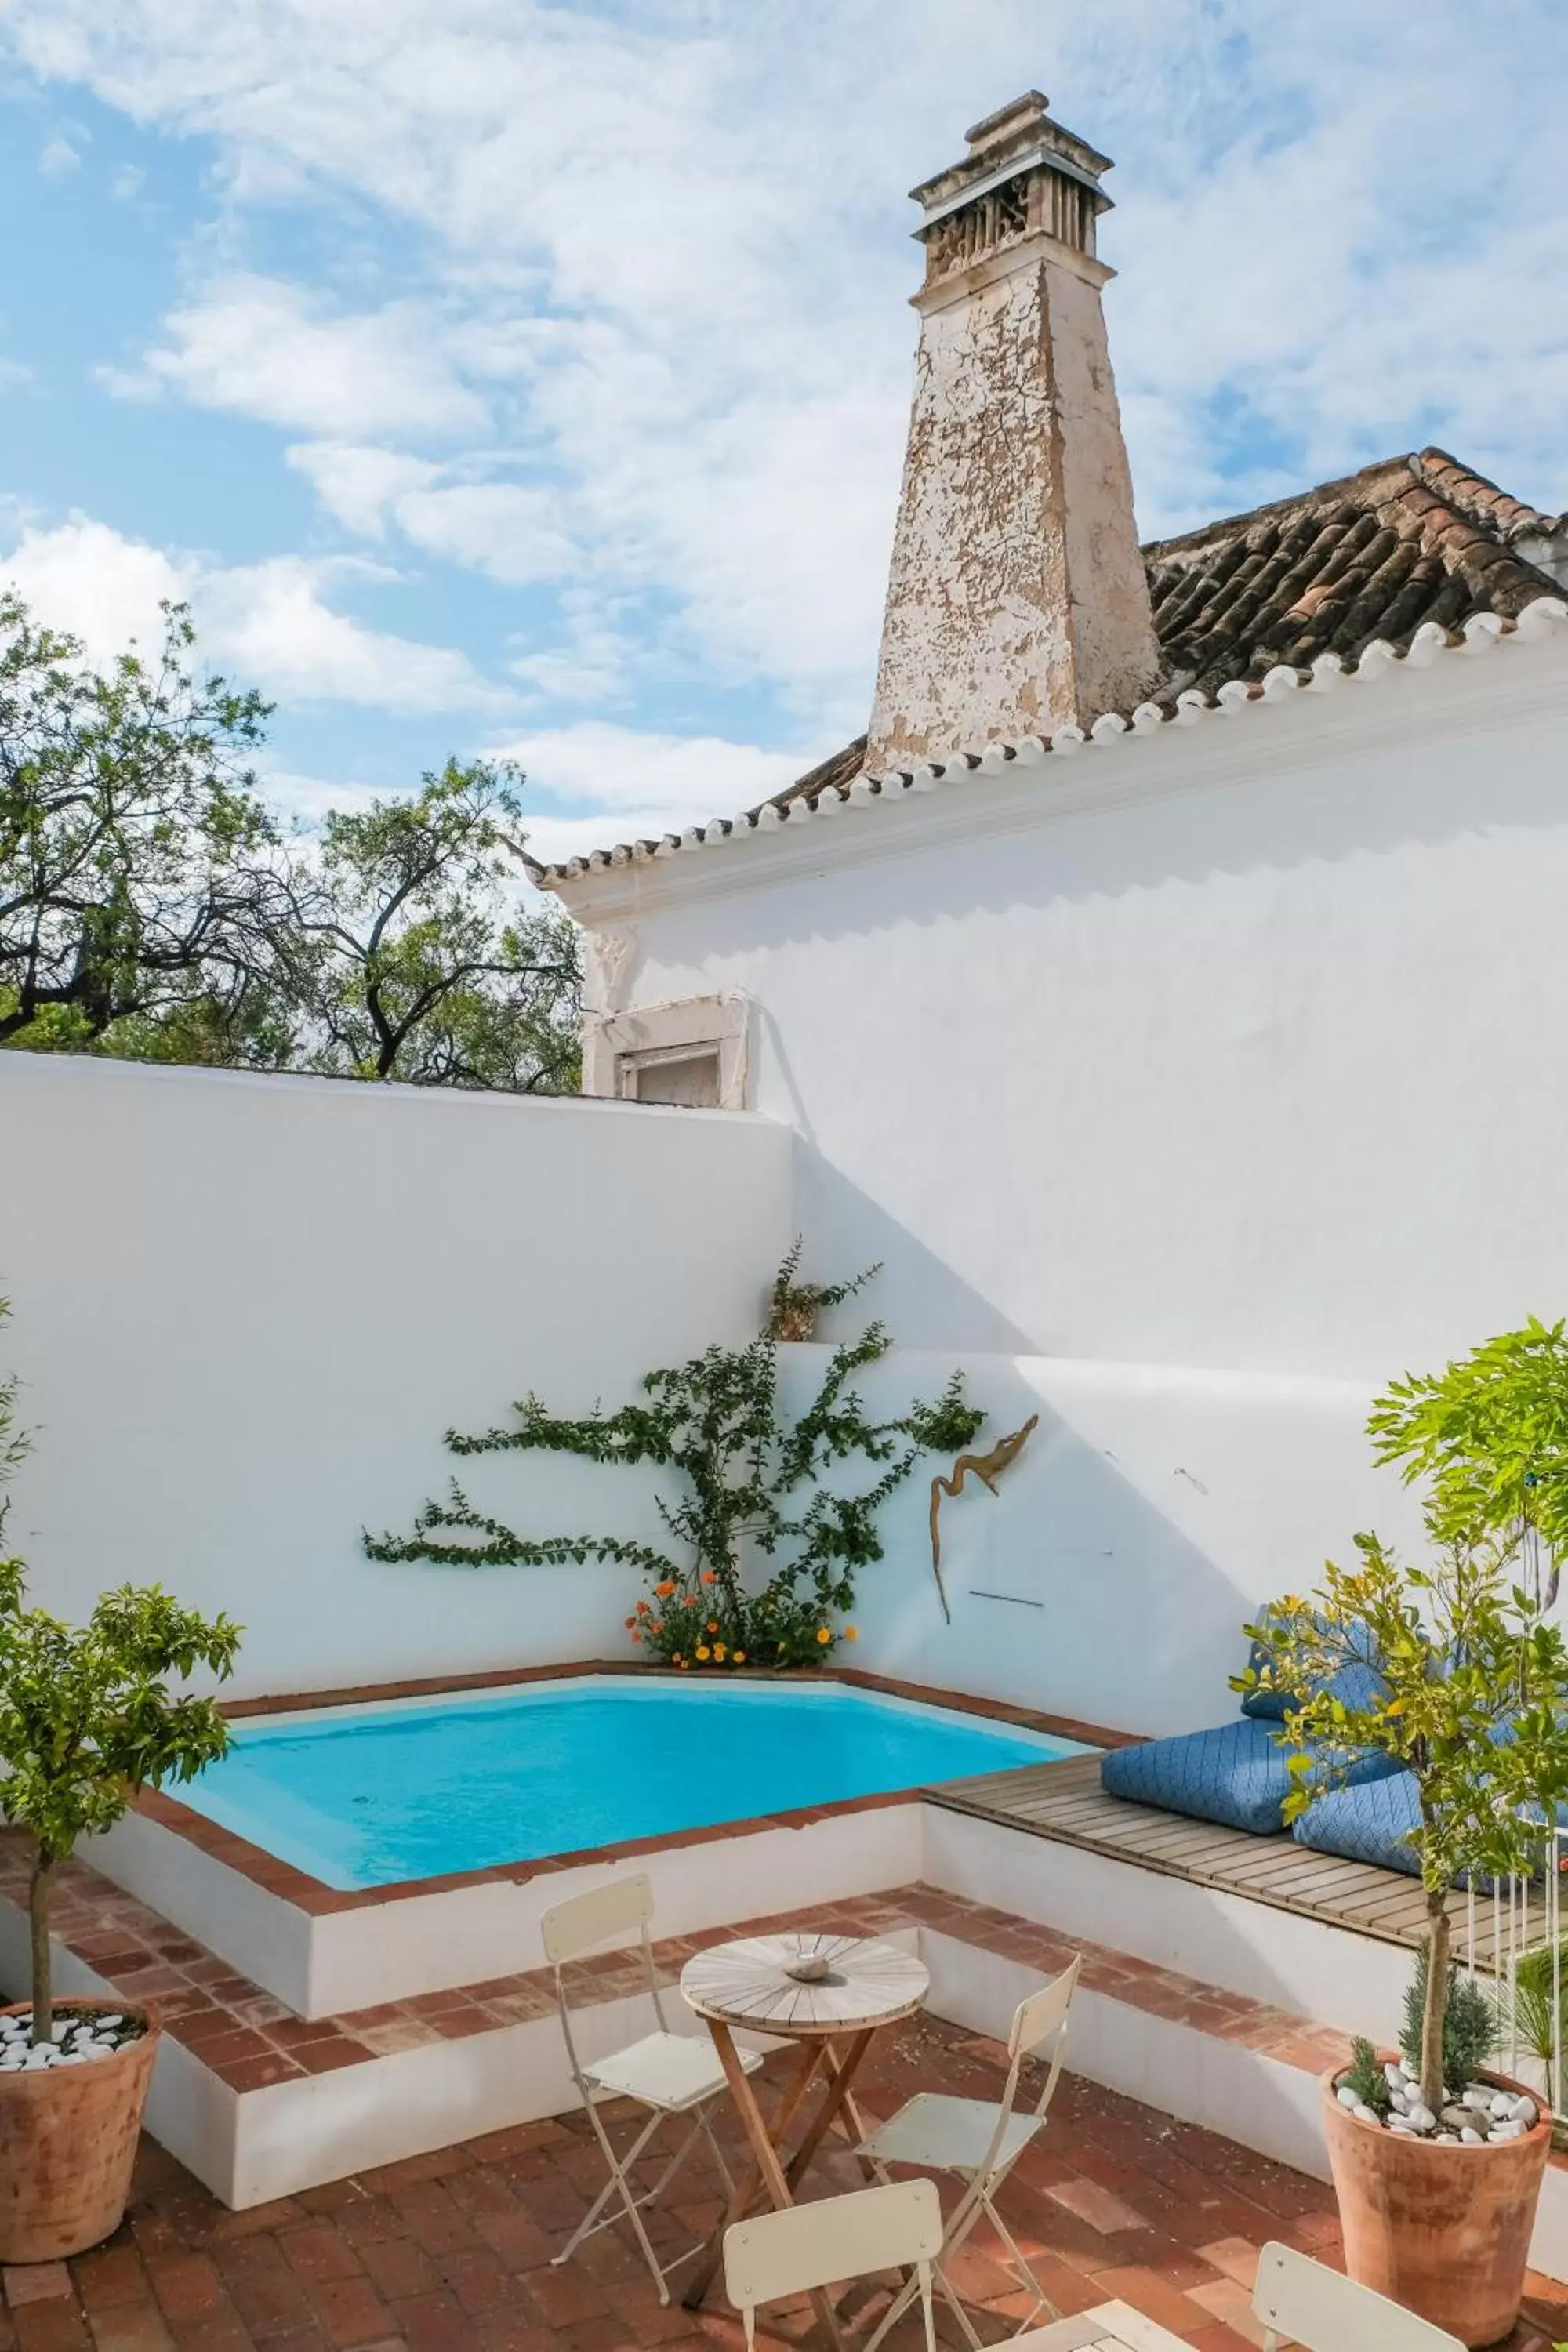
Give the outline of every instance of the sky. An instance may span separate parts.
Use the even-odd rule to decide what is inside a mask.
[[[1100,249],[1119,273],[1105,298],[1142,532],[1160,536],[1434,440],[1542,507],[1568,508],[1568,182],[1554,159],[1568,81],[1568,12],[1558,0],[646,0],[552,6],[503,0],[0,0],[0,576],[100,656],[155,636],[160,596],[191,603],[205,662],[277,702],[261,772],[268,793],[300,822],[416,782],[451,754],[519,760],[533,848],[550,858],[736,811],[858,734],[868,717],[907,417],[920,262],[907,189],[961,154],[965,126],[1028,87],[1116,163]]]

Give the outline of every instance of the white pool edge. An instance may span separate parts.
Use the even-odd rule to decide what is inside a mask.
[[[915,1795],[825,1813],[798,1824],[746,1823],[629,1855],[613,1849],[558,1866],[543,1864],[516,1877],[490,1875],[471,1884],[358,1897],[346,1907],[309,1913],[145,1814],[131,1812],[104,1837],[83,1843],[82,1858],[305,2019],[321,2019],[528,1971],[546,1965],[539,1922],[552,1906],[635,1869],[650,1876],[659,1935],[679,1936],[800,1905],[809,1906],[894,1888],[920,1878],[922,1854],[921,1799]]]

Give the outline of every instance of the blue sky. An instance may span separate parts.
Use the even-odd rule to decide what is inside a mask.
[[[105,652],[153,625],[160,593],[189,597],[211,662],[278,700],[265,772],[274,796],[305,819],[464,752],[509,751],[528,767],[535,845],[551,855],[742,806],[858,731],[868,709],[905,423],[918,268],[906,189],[959,153],[965,124],[1030,84],[1118,163],[1100,247],[1121,274],[1106,297],[1142,528],[1163,533],[1434,438],[1541,505],[1568,507],[1568,192],[1552,151],[1568,81],[1568,15],[1556,1],[1322,0],[1310,12],[1235,0],[648,0],[623,7],[454,0],[0,0],[0,565],[47,617]]]

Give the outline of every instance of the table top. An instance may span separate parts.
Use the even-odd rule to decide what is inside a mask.
[[[910,2016],[921,2008],[929,1990],[929,1972],[917,1958],[890,1942],[803,1930],[717,1945],[689,1959],[680,1976],[680,1990],[692,2011],[706,2018],[790,2038],[805,2038],[874,2029]],[[821,1959],[827,1972],[817,1981],[800,1981],[787,1972],[788,1965],[803,1958]]]
[[[1014,2338],[1007,2352],[1188,2352],[1184,2341],[1122,2302],[1113,2300]]]

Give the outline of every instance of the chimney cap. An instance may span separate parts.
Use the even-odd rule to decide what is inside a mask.
[[[995,143],[1005,134],[1037,123],[1046,116],[1049,101],[1045,94],[1037,89],[1031,89],[974,123],[964,134],[967,145],[973,149]]]
[[[966,134],[968,152],[961,159],[909,192],[925,212],[926,221],[917,236],[947,213],[1010,179],[1042,166],[1079,183],[1091,192],[1097,212],[1110,209],[1111,202],[1100,184],[1101,175],[1111,168],[1111,160],[1048,116],[1044,94],[1032,89],[973,125]]]

